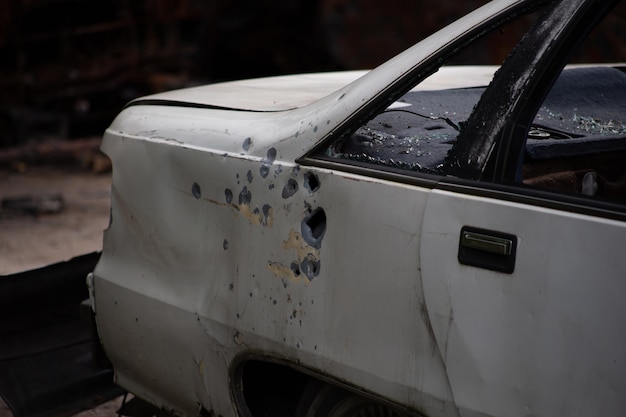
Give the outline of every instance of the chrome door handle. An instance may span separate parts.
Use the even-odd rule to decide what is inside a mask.
[[[512,250],[513,244],[512,239],[493,236],[492,235],[464,230],[461,236],[461,245],[465,247],[501,255],[510,255]]]
[[[477,228],[468,226],[464,226],[461,230],[458,253],[458,259],[461,264],[512,274],[514,270],[517,246],[517,237],[511,234]]]

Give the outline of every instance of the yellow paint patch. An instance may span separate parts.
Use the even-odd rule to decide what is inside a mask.
[[[293,250],[296,254],[296,258],[294,262],[299,267],[305,259],[315,262],[319,261],[319,250],[308,245],[303,239],[301,234],[292,229],[291,228],[287,240],[283,241],[281,247],[286,250]],[[300,271],[297,273],[290,267],[278,262],[269,261],[267,267],[274,275],[282,279],[287,279],[294,283],[304,282],[307,284],[311,283],[307,276]]]
[[[303,275],[296,276],[294,271],[288,266],[286,266],[278,262],[268,262],[267,268],[276,276],[282,279],[286,279],[293,283],[298,283],[303,281]],[[304,279],[307,284],[309,280],[304,277]]]
[[[258,225],[262,224],[263,220],[263,214],[257,211],[256,214],[248,205],[242,204],[238,206],[237,205],[239,213],[248,220],[251,225]]]
[[[229,207],[235,210],[248,220],[250,224],[255,225],[263,225],[271,227],[273,226],[273,210],[271,207],[268,209],[267,216],[258,209],[252,209],[249,205],[245,204],[236,205],[236,204],[223,203],[216,200],[207,198],[203,198],[203,200],[216,205],[220,206]]]
[[[292,229],[291,229],[289,233],[288,239],[282,243],[282,247],[287,250],[291,249],[296,251],[298,258],[300,262],[310,255],[315,259],[319,259],[319,250],[308,245],[303,239],[301,234]]]

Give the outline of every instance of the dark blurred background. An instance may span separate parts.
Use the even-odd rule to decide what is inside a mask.
[[[261,76],[293,73],[372,68],[440,28],[486,2],[482,0],[402,0],[382,2],[378,0],[292,0],[242,1],[212,0],[3,0],[0,6],[0,148],[22,145],[27,142],[56,138],[71,139],[100,135],[126,102],[141,95],[203,83]],[[624,5],[609,23],[610,35],[596,40],[591,48],[576,58],[581,61],[624,60]],[[499,64],[509,49],[508,44],[520,35],[514,31],[497,37],[463,55],[453,63]]]

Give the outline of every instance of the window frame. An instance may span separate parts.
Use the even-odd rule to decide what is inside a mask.
[[[332,158],[323,155],[323,150],[380,112],[380,102],[389,103],[394,101],[435,71],[459,50],[471,44],[480,34],[472,32],[474,36],[445,46],[440,53],[417,66],[413,74],[408,74],[389,87],[386,94],[373,101],[379,106],[373,104],[362,109],[344,122],[342,126],[323,139],[313,148],[295,161],[299,164],[428,188],[533,205],[546,208],[622,221],[626,221],[626,205],[609,202],[582,195],[571,195],[540,189],[522,184],[520,174],[527,134],[534,117],[567,61],[572,52],[620,0],[605,0],[599,8],[595,2],[587,0],[558,0],[549,5],[539,24],[532,27],[498,71],[486,91],[498,91],[507,80],[522,72],[526,79],[519,97],[504,118],[505,122],[500,129],[492,129],[489,140],[479,141],[484,143],[491,141],[493,147],[482,169],[469,175],[441,175],[410,171],[370,163]],[[545,39],[545,34],[535,28],[542,25],[559,25],[554,29],[559,35],[552,39]],[[492,21],[489,30],[481,26],[480,36],[497,29],[513,19],[500,17],[496,26]],[[529,4],[517,11],[517,15],[530,13],[546,2],[540,2]],[[574,13],[567,19],[562,18],[562,7],[566,3]],[[530,71],[519,71],[528,62],[536,62],[536,66]],[[474,112],[488,113],[479,101],[477,108]],[[532,47],[540,38],[543,42],[540,49]]]

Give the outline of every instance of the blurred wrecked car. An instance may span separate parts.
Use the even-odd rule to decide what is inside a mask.
[[[116,383],[133,393],[138,401],[174,415],[227,416],[549,416],[620,415],[626,405],[626,332],[624,326],[626,281],[626,76],[621,65],[568,65],[568,57],[617,2],[594,0],[496,0],[480,8],[371,71],[299,75],[222,83],[144,97],[128,104],[105,133],[103,149],[113,162],[111,225],[105,232],[103,254],[88,281],[99,337],[114,370]],[[468,45],[527,13],[537,18],[500,67],[443,66]]]

